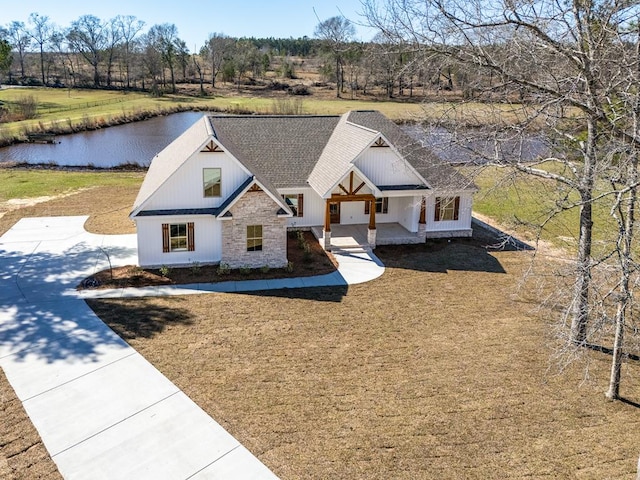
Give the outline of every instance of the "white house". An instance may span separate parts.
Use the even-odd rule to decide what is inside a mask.
[[[180,265],[223,262],[232,267],[281,267],[287,264],[286,237],[288,228],[312,229],[326,250],[341,244],[341,236],[348,235],[371,247],[387,243],[418,243],[434,237],[465,237],[471,235],[471,215],[474,185],[447,163],[442,161],[377,111],[352,111],[340,116],[246,116],[218,115],[204,116],[153,159],[130,214],[137,227],[139,262],[141,266]]]

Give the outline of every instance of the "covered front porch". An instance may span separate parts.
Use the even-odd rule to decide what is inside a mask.
[[[366,224],[353,224],[349,225],[339,224],[333,224],[331,227],[330,247],[339,249],[350,248],[371,248],[368,239],[368,234],[369,226]],[[412,233],[398,223],[384,223],[376,225],[376,245],[416,244],[425,242],[425,236],[418,233]],[[314,235],[319,241],[321,245],[325,245],[322,226],[313,226],[311,229]]]

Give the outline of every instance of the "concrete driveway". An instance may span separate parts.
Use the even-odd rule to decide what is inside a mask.
[[[61,473],[67,479],[124,479],[277,478],[274,474],[155,368],[96,317],[83,301],[76,297],[74,287],[85,277],[108,266],[107,252],[114,265],[137,264],[135,236],[108,236],[88,234],[83,227],[87,217],[24,218],[0,238],[0,364]]]

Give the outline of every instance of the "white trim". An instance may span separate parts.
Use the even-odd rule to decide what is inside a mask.
[[[331,198],[332,192],[352,171],[358,175],[372,191],[374,196],[379,197],[383,196],[379,189],[366,177],[359,168],[352,164],[352,167],[330,188],[328,192],[321,196],[321,198],[326,199]]]
[[[276,204],[281,206],[288,213],[284,214],[279,214],[278,217],[293,217],[293,214],[289,208],[286,204],[282,202],[282,197],[276,197],[267,189],[253,176],[252,180],[225,208],[218,213],[217,218],[224,220],[225,219],[224,215],[230,210],[233,205],[253,187],[253,185],[258,185],[264,193],[266,193]]]

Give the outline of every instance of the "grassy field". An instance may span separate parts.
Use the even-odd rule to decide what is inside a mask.
[[[38,106],[36,118],[0,124],[0,141],[7,142],[14,138],[24,139],[28,133],[51,131],[61,133],[85,129],[100,128],[114,124],[168,112],[187,110],[211,110],[231,112],[251,112],[268,114],[277,111],[278,101],[300,102],[302,112],[308,114],[341,114],[352,109],[379,110],[393,120],[408,121],[427,118],[432,119],[465,120],[474,123],[497,121],[498,117],[503,121],[515,118],[519,115],[519,105],[490,105],[478,103],[456,103],[447,101],[427,103],[400,101],[381,101],[372,97],[356,99],[337,99],[320,90],[308,97],[292,97],[283,92],[247,91],[238,91],[228,87],[219,90],[213,95],[203,97],[183,94],[167,95],[157,98],[142,93],[110,91],[40,88],[16,88],[0,90],[0,101],[10,110],[15,109],[15,103],[22,98],[31,96],[35,98]]]
[[[521,173],[515,174],[511,168],[485,167],[480,169],[474,168],[462,168],[463,172],[473,177],[480,190],[474,198],[474,211],[492,218],[500,224],[515,232],[522,237],[532,240],[539,234],[541,239],[570,252],[575,250],[577,244],[579,212],[578,208],[556,212],[550,220],[550,213],[556,209],[556,201],[566,195],[575,201],[577,197],[575,192],[567,193],[559,190],[559,185],[554,181],[542,179]],[[612,197],[607,197],[593,204],[594,228],[594,255],[599,255],[609,247],[617,232],[616,226],[610,214]],[[544,224],[544,228],[538,232],[537,226]]]

